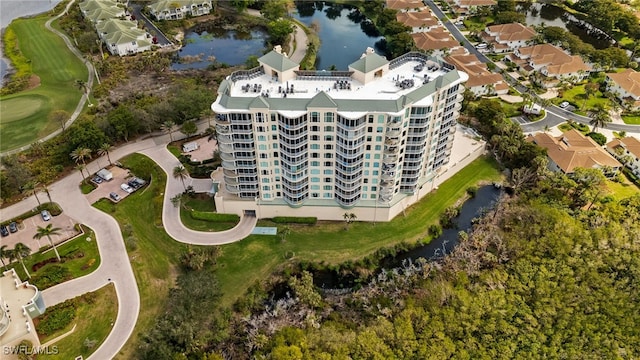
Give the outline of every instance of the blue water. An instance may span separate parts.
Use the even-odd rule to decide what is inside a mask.
[[[232,30],[214,34],[205,31],[199,34],[195,32],[190,32],[185,35],[184,43],[186,44],[177,54],[183,63],[175,62],[171,68],[175,70],[192,69],[200,69],[205,68],[215,61],[232,65],[237,65],[244,64],[248,57],[252,55],[261,56],[265,48],[265,40],[267,36],[264,32],[258,30],[254,30],[249,33],[241,33]],[[186,61],[187,57],[195,57],[194,61]]]
[[[316,69],[321,70],[327,70],[333,65],[339,70],[348,70],[348,65],[358,60],[367,47],[375,48],[375,43],[383,37],[366,35],[360,23],[363,19],[358,13],[355,7],[344,5],[334,5],[330,3],[315,1],[317,2],[297,2],[298,13],[293,16],[311,28],[313,23],[318,25],[321,44],[317,54]],[[380,50],[376,51],[381,54]]]

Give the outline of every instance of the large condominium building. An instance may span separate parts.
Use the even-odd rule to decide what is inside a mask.
[[[363,220],[390,220],[397,211],[398,202],[410,196],[414,203],[434,186],[423,186],[434,178],[449,159],[465,81],[469,77],[441,59],[418,53],[408,53],[390,61],[369,49],[345,71],[303,71],[277,48],[259,59],[259,67],[246,71],[235,72],[220,84],[216,101],[211,106],[216,115],[216,126],[223,171],[216,200],[219,211],[239,213],[257,203],[259,218],[282,215],[315,216],[321,219],[335,219],[342,215],[339,208],[369,208],[356,215]]]

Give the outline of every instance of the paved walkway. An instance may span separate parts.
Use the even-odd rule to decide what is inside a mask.
[[[86,60],[81,52],[74,46],[69,38],[64,34],[52,27],[51,23],[67,13],[70,7],[74,4],[75,0],[71,0],[60,14],[50,19],[45,23],[45,27],[50,31],[62,38],[66,45],[73,54],[85,63],[88,71],[88,79],[86,83],[87,89],[91,89],[93,86],[95,70],[90,61]],[[77,118],[83,109],[86,102],[87,102],[89,93],[85,92],[79,101],[73,113],[65,124],[65,128],[68,128]],[[31,147],[31,144],[19,148],[10,150],[0,154],[0,156],[5,156],[23,151]],[[58,129],[53,132],[37,140],[41,142],[46,141],[56,136],[62,132],[62,129]],[[72,91],[72,89],[68,89],[68,91]]]
[[[308,43],[308,39],[306,34],[303,28],[297,24],[294,23],[295,27],[294,28],[294,37],[296,46],[293,54],[290,54],[290,59],[296,63],[300,63],[305,56],[307,51]],[[293,48],[293,40],[291,42],[290,48]]]
[[[118,314],[111,331],[104,343],[88,359],[113,359],[128,340],[136,324],[140,307],[140,298],[136,282],[118,223],[114,218],[92,207],[77,186],[82,180],[80,173],[76,171],[68,176],[50,185],[50,193],[53,201],[58,203],[64,210],[65,214],[90,227],[95,231],[96,239],[101,257],[101,263],[98,269],[90,274],[55,286],[43,291],[43,297],[47,308],[89,292],[96,291],[110,282],[115,285],[118,301]],[[163,208],[163,222],[167,233],[175,239],[185,243],[206,245],[225,244],[241,240],[250,234],[257,222],[257,218],[243,216],[239,224],[234,228],[223,232],[215,233],[193,231],[184,227],[179,219],[179,210],[171,204],[170,198],[183,190],[181,181],[172,177],[172,170],[178,163],[174,156],[165,149],[169,139],[168,134],[155,137],[127,144],[112,151],[110,155],[114,161],[132,153],[140,152],[149,156],[160,165],[167,174],[167,183]],[[30,210],[38,205],[33,195],[11,206],[0,210],[0,218],[10,218]],[[199,191],[207,191],[211,186],[211,179],[189,179],[185,182],[193,185]],[[98,171],[100,167],[97,159],[86,165],[90,172]],[[198,126],[201,131],[208,126],[204,121]]]

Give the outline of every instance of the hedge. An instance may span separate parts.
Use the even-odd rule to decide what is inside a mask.
[[[626,175],[627,179],[633,183],[637,186],[640,187],[640,179],[627,168],[623,166],[622,171],[625,175]]]
[[[317,217],[286,217],[280,216],[282,217],[276,217],[272,218],[272,221],[276,223],[281,223],[302,224],[307,224],[312,225],[316,224],[317,220]]]
[[[214,222],[236,222],[236,223],[240,221],[240,216],[233,214],[224,214],[208,212],[195,211],[191,211],[191,216],[193,219]]]
[[[19,222],[38,214],[43,210],[48,210],[52,216],[57,216],[61,214],[62,210],[57,203],[45,203],[40,205],[34,209],[28,212],[22,214],[9,220],[5,221],[0,224],[7,225],[13,221]]]

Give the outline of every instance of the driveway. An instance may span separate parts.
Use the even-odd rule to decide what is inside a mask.
[[[113,177],[111,181],[104,181],[98,185],[93,191],[86,195],[88,203],[92,204],[102,198],[106,198],[112,200],[109,195],[112,191],[119,195],[122,200],[130,194],[120,188],[121,184],[126,183],[126,178],[130,175],[128,170],[115,166],[108,169],[112,173]]]
[[[52,240],[56,245],[68,239],[73,237],[80,232],[75,231],[74,225],[77,223],[64,212],[57,216],[52,216],[51,220],[46,222],[43,220],[40,213],[24,220],[19,226],[19,231],[1,239],[0,244],[7,245],[9,249],[13,249],[17,243],[22,243],[26,245],[31,249],[33,253],[37,252],[41,247],[49,245],[49,240],[45,237],[39,240],[33,238],[36,233],[38,227],[45,227],[50,224],[55,228],[60,228],[59,235],[51,235]]]
[[[145,15],[141,12],[143,5],[135,3],[129,3],[132,9],[132,13],[135,17],[135,18],[143,23],[147,30],[151,35],[156,37],[157,45],[162,46],[168,46],[173,44]]]

